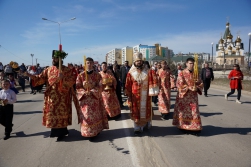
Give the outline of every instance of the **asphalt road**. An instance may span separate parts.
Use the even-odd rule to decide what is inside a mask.
[[[153,126],[150,130],[146,130],[141,136],[137,137],[133,136],[133,124],[129,118],[129,110],[122,110],[122,117],[118,120],[113,120],[109,121],[110,129],[104,131],[96,138],[92,142],[80,135],[75,109],[73,108],[73,125],[68,127],[70,134],[61,142],[56,142],[56,138],[49,138],[50,130],[41,125],[42,118],[43,94],[30,95],[29,92],[21,93],[17,96],[19,101],[15,104],[12,137],[5,141],[3,140],[4,134],[4,128],[0,125],[0,167],[34,167],[38,166],[45,167],[71,166],[78,167],[82,166],[95,167],[130,167],[135,166],[152,167],[179,167],[183,166],[192,167],[196,166],[201,167],[251,167],[251,95],[243,95],[240,100],[245,103],[241,104],[235,104],[236,96],[230,97],[228,101],[224,100],[224,95],[228,91],[213,89],[209,89],[209,97],[200,96],[199,101],[203,127],[203,130],[199,137],[182,134],[176,127],[172,126],[172,114],[176,96],[176,92],[172,92],[171,110],[170,120],[164,121],[160,119],[160,114],[154,106]]]

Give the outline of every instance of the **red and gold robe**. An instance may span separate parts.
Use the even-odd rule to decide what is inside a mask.
[[[105,108],[107,113],[110,117],[114,117],[120,114],[121,114],[120,104],[119,103],[118,98],[116,94],[116,88],[117,82],[112,72],[108,70],[107,69],[106,73],[102,71],[100,72],[99,72],[102,78],[102,80],[105,79],[110,78],[112,81],[111,89],[109,90],[104,90],[106,86],[107,85],[103,85],[101,86],[102,92],[102,97]]]
[[[147,68],[142,69],[144,70],[138,70],[134,65],[130,70],[127,75],[125,87],[125,93],[128,97],[128,105],[130,109],[131,113],[131,119],[135,122],[137,126],[144,126],[147,122],[151,121],[152,114],[151,97],[152,96],[157,96],[159,92],[158,81],[155,70],[150,70]]]
[[[102,98],[100,88],[101,75],[97,72],[93,71],[91,74],[87,74],[88,76],[88,82],[87,80],[88,86],[83,87],[83,82],[86,81],[86,73],[84,72],[80,73],[77,78],[76,85],[78,99],[80,102],[80,106],[82,111],[83,112],[79,113],[81,125],[81,135],[85,137],[94,137],[104,129],[109,129],[107,115],[104,107]]]
[[[160,91],[158,97],[158,108],[161,113],[165,114],[169,113],[170,108],[170,104],[171,86],[171,79],[170,70],[165,70],[162,69],[158,70],[158,76],[160,87]]]
[[[203,84],[199,81],[195,84],[197,88],[197,91],[193,91],[194,84],[193,73],[192,73],[187,69],[186,69],[179,73],[176,83],[176,85],[178,89],[174,111],[173,120],[173,125],[176,125],[178,128],[188,130],[192,130],[197,131],[202,130],[202,126],[199,109],[198,102],[198,93],[201,94],[203,88]]]
[[[37,86],[46,83],[47,86],[44,94],[44,98],[43,117],[42,124],[48,128],[64,128],[72,124],[72,97],[73,99],[77,110],[79,110],[79,106],[77,100],[75,92],[73,90],[73,85],[75,82],[74,76],[72,74],[72,70],[64,66],[62,66],[63,79],[59,81],[58,75],[59,71],[57,67],[55,66],[51,66],[44,70],[41,74],[32,76],[33,82],[33,86]]]

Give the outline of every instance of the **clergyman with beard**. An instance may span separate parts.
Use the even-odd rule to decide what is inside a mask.
[[[49,67],[42,71],[42,73],[38,75],[33,75],[25,73],[34,80],[33,85],[34,86],[40,85],[46,82],[46,89],[44,93],[44,100],[43,115],[42,124],[48,128],[51,128],[51,132],[50,137],[57,137],[57,141],[61,140],[69,133],[67,127],[67,126],[72,124],[72,97],[77,110],[79,110],[79,106],[75,92],[73,89],[73,85],[75,84],[76,80],[74,75],[72,75],[72,70],[63,65],[62,64],[62,69],[63,70],[59,71],[59,58],[54,57],[54,50],[52,53],[52,66]],[[63,64],[63,60],[62,63]]]
[[[138,135],[143,132],[143,128],[146,126],[148,129],[151,127],[152,113],[151,96],[155,96],[158,95],[159,91],[158,80],[155,71],[150,69],[146,66],[144,66],[143,61],[143,57],[142,53],[138,52],[137,51],[134,55],[134,62],[127,75],[125,87],[125,93],[128,97],[127,103],[131,111],[131,119],[133,120],[134,124],[134,135]]]

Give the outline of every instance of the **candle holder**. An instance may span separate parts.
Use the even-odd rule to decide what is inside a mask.
[[[194,59],[195,60],[194,63],[193,77],[193,81],[194,87],[193,85],[192,91],[197,91],[196,83],[198,80],[198,54],[195,54]]]
[[[106,78],[102,79],[102,84],[107,86],[103,89],[106,90],[111,90],[112,89],[111,84],[112,86],[112,79],[110,78]]]

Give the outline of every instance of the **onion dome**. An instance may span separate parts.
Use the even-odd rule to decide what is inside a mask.
[[[219,41],[219,45],[220,43],[223,44],[224,43],[224,39],[223,41],[222,36],[220,40]]]
[[[229,27],[230,23],[228,22],[227,21],[226,26]]]
[[[241,40],[240,36],[238,36],[235,42],[236,44],[238,41],[240,44],[242,40]]]
[[[228,50],[232,50],[231,44],[228,48]]]
[[[241,49],[238,47],[235,49],[238,51]]]
[[[227,39],[232,39],[233,37],[230,31],[228,36],[227,34]]]

